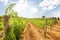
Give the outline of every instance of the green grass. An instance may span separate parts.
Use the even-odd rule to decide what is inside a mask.
[[[4,28],[3,22],[0,22],[0,30],[3,30]]]
[[[39,26],[42,28],[44,28],[46,24],[46,19],[44,18],[37,18],[35,19],[30,19],[30,21]],[[47,18],[47,24],[48,26],[52,25],[52,19],[51,18]]]

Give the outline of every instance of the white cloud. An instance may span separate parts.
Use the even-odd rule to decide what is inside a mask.
[[[35,13],[39,10],[36,8],[32,8],[30,9],[32,13]]]
[[[53,17],[60,17],[60,12],[59,11],[57,12],[53,12]]]
[[[34,17],[32,15],[38,11],[38,9],[33,7],[28,4],[27,0],[19,0],[16,4],[16,6],[12,9],[17,12],[18,12],[18,16],[27,17]]]
[[[4,5],[8,4],[8,0],[0,0],[0,2],[4,4]]]
[[[42,7],[43,10],[51,10],[55,8],[56,8],[56,6],[60,4],[60,0],[42,0],[44,1],[40,2],[39,6]]]

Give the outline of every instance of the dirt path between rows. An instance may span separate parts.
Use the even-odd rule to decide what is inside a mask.
[[[59,30],[57,29],[58,25],[56,25],[53,27],[48,27],[46,31],[46,37],[44,37],[44,30],[30,22],[28,22],[27,21],[26,26],[23,33],[23,40],[60,40],[60,31],[59,33],[60,28]],[[60,26],[59,25],[59,27],[60,27]]]

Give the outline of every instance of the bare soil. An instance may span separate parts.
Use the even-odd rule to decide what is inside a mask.
[[[42,29],[38,26],[37,26],[30,22],[27,22],[26,26],[23,32],[23,40],[60,40],[60,23],[59,25],[60,21],[58,21],[55,25],[51,26],[47,26],[46,33],[46,38],[44,35],[44,30]]]

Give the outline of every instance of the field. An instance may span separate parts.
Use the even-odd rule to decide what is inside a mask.
[[[8,36],[7,40],[14,40],[12,39],[16,40],[20,39],[22,35],[26,25],[27,21],[29,21],[43,29],[44,29],[44,28],[46,24],[46,19],[47,21],[47,25],[50,26],[52,25],[53,21],[53,19],[51,18],[30,18],[30,19],[19,17],[10,17],[9,20],[9,28],[7,32],[7,36]],[[4,32],[4,27],[5,29],[4,22],[4,18],[2,16],[0,19],[1,19],[0,22],[0,32],[1,30],[0,34],[3,35],[2,40],[4,40],[4,34],[3,36]]]

